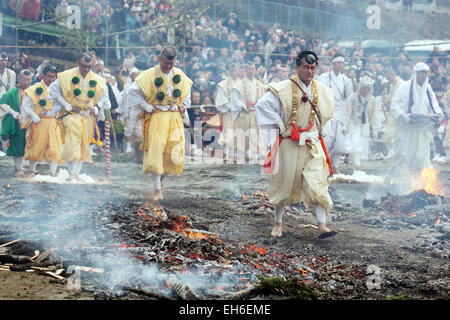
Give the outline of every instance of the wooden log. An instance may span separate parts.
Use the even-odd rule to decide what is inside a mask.
[[[187,285],[185,285],[178,280],[175,276],[169,276],[167,280],[168,284],[173,292],[182,299],[185,300],[200,300],[192,291]]]
[[[15,243],[19,241],[24,240],[24,238],[21,238],[19,239],[5,243],[5,244],[0,245],[0,247],[5,247],[11,244]]]
[[[21,255],[13,255],[7,254],[4,254],[0,255],[0,263],[5,263],[22,264],[30,262],[30,257]]]
[[[135,288],[128,286],[124,286],[123,289],[131,292],[146,296],[160,300],[176,300],[174,299],[169,297],[156,293],[141,289],[137,288]]]

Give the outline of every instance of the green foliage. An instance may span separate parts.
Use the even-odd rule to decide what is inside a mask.
[[[292,279],[290,280],[284,280],[280,278],[276,277],[274,278],[262,278],[259,283],[262,291],[265,294],[279,295],[286,296],[292,299],[307,300],[316,300],[318,297],[318,295],[313,288],[311,288],[304,284]]]

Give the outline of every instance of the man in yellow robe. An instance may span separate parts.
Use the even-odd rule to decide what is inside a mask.
[[[48,100],[48,88],[56,80],[57,70],[53,65],[47,64],[43,70],[43,79],[25,90],[25,96],[22,102],[21,109],[22,118],[24,119],[23,127],[27,127],[26,145],[24,158],[30,161],[30,169],[33,174],[37,174],[36,167],[37,163],[41,162],[44,156],[46,161],[50,163],[50,172],[51,176],[55,177],[58,163],[61,161],[60,154],[61,145],[62,145],[60,128],[56,119],[56,115],[51,113],[53,106],[53,101]]]
[[[314,80],[314,75],[318,61],[317,55],[310,51],[303,51],[297,56],[295,68],[296,74],[289,79],[275,83],[269,84],[267,93],[256,103],[256,115],[257,123],[265,133],[267,145],[272,146],[270,156],[266,158],[265,169],[272,169],[268,195],[270,203],[275,207],[275,225],[272,231],[272,237],[282,237],[282,217],[285,207],[301,202],[310,210],[314,212],[318,225],[319,239],[333,236],[337,233],[326,226],[326,216],[332,208],[332,201],[328,191],[328,185],[327,178],[330,173],[331,162],[327,154],[324,141],[321,134],[323,126],[333,117],[334,107],[334,97],[332,89]]]
[[[176,47],[168,46],[163,49],[158,58],[159,64],[142,72],[130,87],[127,98],[127,103],[130,109],[132,119],[143,119],[142,130],[142,136],[143,142],[140,148],[144,151],[143,160],[143,172],[152,176],[154,191],[153,201],[158,201],[163,199],[162,179],[166,174],[177,175],[183,171],[184,165],[184,148],[185,144],[184,125],[189,125],[189,117],[186,109],[191,105],[190,97],[192,82],[181,69],[174,67],[176,60]]]
[[[60,156],[63,161],[68,162],[69,167],[70,179],[82,181],[79,175],[83,162],[91,162],[91,153],[89,147],[94,131],[94,117],[98,114],[98,119],[103,121],[105,118],[103,110],[111,107],[106,86],[106,80],[90,70],[95,65],[96,59],[95,55],[89,52],[84,54],[78,61],[76,67],[57,74],[57,78],[51,85],[49,89],[48,99],[54,101],[52,113],[56,114],[64,108],[66,113],[61,117],[64,130],[63,135],[63,143]]]

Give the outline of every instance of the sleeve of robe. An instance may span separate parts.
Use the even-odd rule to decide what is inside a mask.
[[[286,131],[283,120],[284,118],[284,111],[281,103],[277,96],[271,91],[267,91],[258,101],[255,106],[256,112],[256,120],[257,124],[260,128],[264,135],[267,147],[271,148],[280,132]]]

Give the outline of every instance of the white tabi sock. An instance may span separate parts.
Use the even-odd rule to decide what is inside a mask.
[[[284,212],[285,206],[275,206],[275,219],[274,219],[276,223],[281,223],[282,221],[282,217]]]
[[[14,160],[16,171],[19,171],[23,170],[23,161],[24,157],[14,157]]]
[[[354,166],[358,166],[359,168],[361,161],[360,161],[361,159],[361,154],[359,153],[353,153],[352,156],[352,158]]]
[[[73,161],[69,161],[68,164],[68,170],[70,174],[75,174],[76,162],[75,160],[71,160]]]
[[[315,208],[315,213],[316,221],[319,223],[326,223],[326,211],[324,207],[320,205],[317,205]]]
[[[57,170],[58,163],[57,160],[52,160],[50,163],[50,173],[53,175],[55,175]]]
[[[151,174],[153,183],[155,190],[161,190],[161,175],[154,173]]]
[[[30,170],[32,171],[36,171],[36,169],[38,162],[35,162],[30,160]]]
[[[79,175],[82,167],[83,163],[82,161],[75,161],[76,164],[74,170],[75,168],[75,172],[74,173],[78,175]]]

